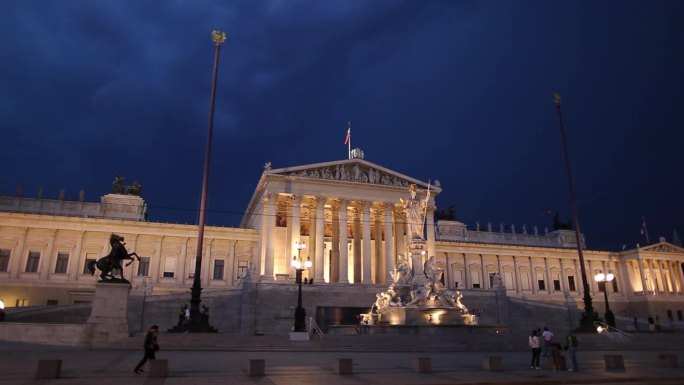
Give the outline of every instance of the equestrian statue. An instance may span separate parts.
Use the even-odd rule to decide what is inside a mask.
[[[131,260],[125,265],[128,266],[134,261],[134,256],[140,262],[140,257],[134,252],[130,253],[125,249],[124,237],[112,233],[110,239],[111,250],[109,254],[97,260],[98,261],[92,260],[88,262],[87,267],[91,274],[94,275],[96,266],[101,272],[100,276],[101,281],[110,282],[123,282],[128,283],[130,282],[123,277],[123,268],[121,264],[123,260]],[[114,275],[115,270],[120,271],[120,278]]]

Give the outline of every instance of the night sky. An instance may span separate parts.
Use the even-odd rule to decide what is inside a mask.
[[[207,224],[237,227],[267,161],[275,168],[346,159],[347,147],[343,144],[347,121],[352,121],[352,146],[363,148],[366,160],[425,181],[439,179],[444,190],[437,200],[438,210],[454,205],[457,219],[468,224],[507,224],[550,227],[555,212],[565,221],[572,216],[553,92],[560,93],[581,225],[590,248],[616,250],[646,243],[640,232],[643,215],[652,243],[662,235],[671,241],[674,229],[684,237],[683,213],[684,75],[684,1],[258,1],[62,1],[4,0],[0,5],[0,134],[0,182],[3,195],[14,195],[20,183],[26,196],[35,196],[41,187],[46,198],[56,199],[62,187],[73,201],[82,188],[91,202],[110,192],[115,173],[142,184],[151,221],[196,223],[207,132],[214,47],[210,31],[223,29],[229,36],[221,50]]]

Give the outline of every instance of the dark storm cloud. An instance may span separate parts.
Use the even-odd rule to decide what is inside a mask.
[[[41,186],[53,198],[63,186],[72,199],[82,187],[91,201],[108,192],[114,172],[142,183],[152,220],[195,222],[208,117],[213,49],[209,31],[222,28],[229,36],[221,51],[215,122],[209,221],[214,224],[237,225],[266,160],[279,167],[342,159],[347,155],[343,143],[346,120],[352,120],[352,144],[364,148],[368,160],[421,179],[440,179],[444,189],[437,202],[441,207],[456,206],[458,219],[471,225],[476,221],[545,227],[550,221],[547,210],[570,216],[557,122],[550,94],[557,90],[563,95],[569,146],[584,231],[592,247],[617,247],[638,242],[640,219],[645,214],[654,237],[681,228],[683,184],[680,171],[684,97],[682,5],[677,2],[547,2],[249,1],[229,2],[149,1],[109,2],[16,0],[0,4],[0,75],[0,128],[3,137],[0,182],[8,195],[22,182],[30,196]]]

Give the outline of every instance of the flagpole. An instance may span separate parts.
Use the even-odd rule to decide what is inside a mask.
[[[647,245],[651,243],[650,242],[649,237],[645,220],[645,218],[646,217],[642,216],[642,226],[645,237],[646,237]]]
[[[351,123],[352,122],[348,121],[348,134],[347,132],[348,138],[348,159],[351,159]]]

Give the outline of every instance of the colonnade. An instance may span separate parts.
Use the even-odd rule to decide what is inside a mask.
[[[403,210],[392,202],[349,199],[342,197],[304,196],[289,193],[265,192],[263,202],[263,214],[261,222],[262,265],[260,269],[264,281],[275,280],[284,257],[289,269],[289,259],[293,255],[298,255],[294,245],[304,238],[308,239],[306,254],[314,265],[307,275],[318,281],[326,281],[330,283],[386,283],[388,279],[388,272],[395,266],[397,254],[406,254],[405,220]],[[276,220],[282,213],[277,208],[284,203],[287,222],[287,234],[284,250],[278,250],[276,243]],[[428,251],[434,254],[435,246],[433,219],[433,208],[429,207],[426,219]],[[307,210],[308,234],[301,234],[303,209]]]

